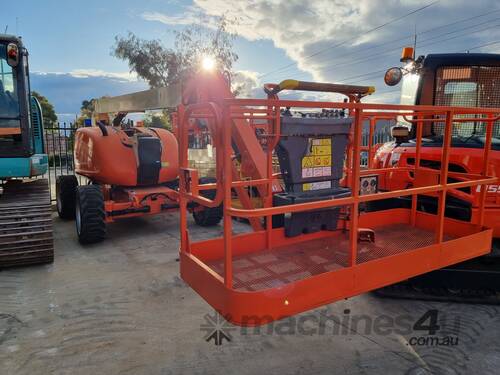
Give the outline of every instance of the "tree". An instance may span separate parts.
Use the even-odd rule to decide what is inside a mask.
[[[89,100],[83,100],[81,106],[81,112],[82,114],[86,113],[90,113],[91,114],[94,109],[95,103],[95,99],[91,99]]]
[[[213,58],[221,70],[232,71],[233,63],[237,61],[238,56],[233,50],[233,41],[236,35],[228,32],[228,22],[223,16],[218,22],[214,30],[195,25],[186,28],[182,31],[175,32],[175,39],[174,48],[168,48],[162,45],[161,40],[144,40],[129,32],[125,38],[117,36],[111,54],[120,59],[128,62],[130,70],[146,81],[151,88],[166,86],[180,81],[188,77],[197,70],[200,62],[205,55]]]
[[[80,114],[76,121],[77,128],[83,126],[84,120],[84,119],[89,118],[91,118],[92,114],[94,110],[95,103],[95,99],[92,99],[88,100],[83,100],[81,106],[80,110]]]
[[[148,127],[163,128],[168,129],[166,130],[171,130],[170,118],[169,114],[167,110],[164,110],[160,112],[152,112],[146,113],[143,119],[144,123],[144,126]]]
[[[35,91],[32,91],[32,95],[38,100],[42,109],[43,122],[45,127],[54,127],[57,123],[58,119],[54,109],[54,106],[50,103],[46,97],[42,95]]]

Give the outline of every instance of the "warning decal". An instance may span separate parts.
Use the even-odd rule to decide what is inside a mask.
[[[304,183],[303,186],[303,191],[308,191],[326,189],[331,188],[331,181],[319,181],[321,182]]]
[[[323,177],[331,176],[331,153],[332,149],[331,142],[331,138],[309,138],[308,154],[302,158],[302,178]]]

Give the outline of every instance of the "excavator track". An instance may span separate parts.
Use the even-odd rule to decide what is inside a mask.
[[[500,257],[499,244],[496,240],[490,256],[470,260],[454,266],[431,272],[397,284],[392,285],[376,290],[375,294],[382,297],[439,301],[481,304],[500,304]]]
[[[0,196],[0,269],[11,267],[47,263],[53,262],[54,254],[50,194],[47,179],[41,179],[32,181],[12,180],[2,185],[3,191]]]
[[[476,289],[457,289],[429,287],[420,287],[409,284],[396,284],[376,290],[374,293],[378,296],[386,298],[406,299],[425,300],[431,301],[452,302],[477,304],[500,305],[500,292],[491,291]]]

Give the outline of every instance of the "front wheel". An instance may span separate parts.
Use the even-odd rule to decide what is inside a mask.
[[[105,238],[106,232],[104,200],[103,194],[100,185],[86,185],[77,188],[76,199],[76,208],[75,213],[77,234],[80,243],[85,244],[96,243],[101,241]]]
[[[193,211],[192,215],[197,225],[205,227],[212,226],[219,224],[223,217],[223,206],[222,204],[218,206],[210,208],[205,206],[203,209]],[[214,199],[216,195],[216,189],[212,190],[205,190],[201,191],[201,195],[209,199]],[[198,179],[200,184],[216,183],[216,179],[207,177]]]
[[[58,214],[61,219],[69,220],[73,220],[75,218],[76,190],[78,186],[78,181],[75,175],[66,175],[64,176],[59,176],[56,181],[56,205]]]
[[[197,225],[205,227],[212,226],[219,224],[223,217],[223,210],[221,206],[210,208],[206,207],[199,211],[193,211],[193,217]]]

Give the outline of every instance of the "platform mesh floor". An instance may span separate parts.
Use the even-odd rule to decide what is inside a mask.
[[[234,290],[255,291],[279,286],[315,275],[349,266],[349,239],[347,233],[339,236],[326,238],[280,247],[270,250],[265,250],[234,257],[233,262],[233,270]],[[358,263],[363,263],[369,261],[431,245],[434,241],[435,232],[402,224],[377,228],[375,232],[375,243],[359,242],[357,255]],[[223,276],[224,265],[223,260],[206,262],[214,271]],[[445,240],[453,239],[451,236],[445,236]]]

